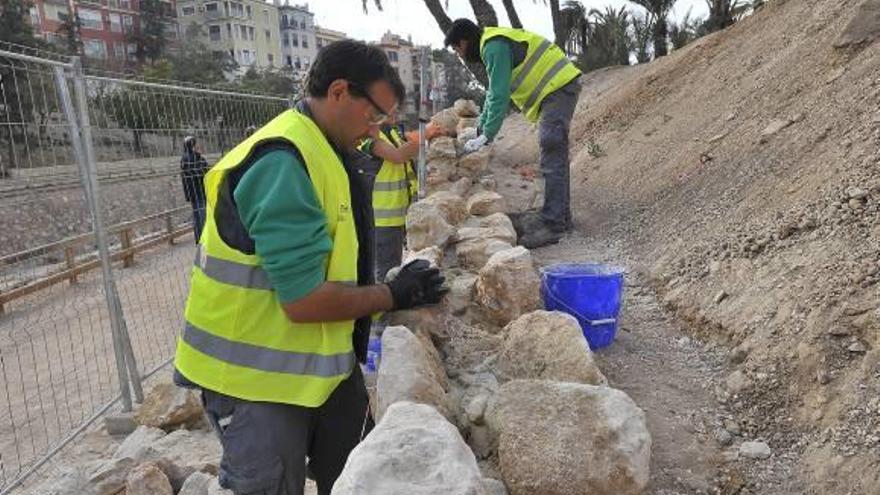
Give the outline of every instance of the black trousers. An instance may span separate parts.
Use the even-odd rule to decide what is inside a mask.
[[[349,378],[342,382],[323,405],[317,408],[311,408],[275,403],[245,401],[207,390],[202,391],[206,415],[220,436],[223,449],[219,480],[222,487],[230,489],[237,495],[302,495],[307,472],[316,481],[320,495],[329,495],[344,466],[350,452],[373,427],[373,421],[368,411],[368,397],[360,367],[356,365]]]

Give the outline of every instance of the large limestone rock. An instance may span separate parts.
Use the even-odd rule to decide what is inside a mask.
[[[876,0],[863,0],[857,12],[844,29],[834,44],[835,48],[848,48],[867,44],[879,38],[880,38],[880,1]]]
[[[506,210],[504,199],[501,195],[493,191],[483,191],[475,194],[467,199],[467,209],[470,215],[479,216],[485,216],[503,212]]]
[[[447,305],[452,314],[461,314],[465,312],[472,301],[477,277],[472,274],[467,273],[459,276],[452,280],[450,284],[450,291],[446,297]]]
[[[474,118],[480,116],[480,108],[473,100],[459,99],[454,102],[453,107],[456,114],[461,118]]]
[[[155,386],[146,396],[143,404],[137,412],[135,416],[136,421],[142,425],[160,428],[169,431],[182,427],[195,428],[203,423],[203,412],[201,402],[193,391],[178,387],[169,382],[164,382]]]
[[[430,195],[422,201],[428,204],[436,207],[436,208],[446,221],[452,225],[460,225],[468,216],[467,203],[458,195],[451,191],[439,191]]]
[[[458,230],[456,234],[456,238],[459,242],[477,239],[497,239],[511,244],[516,242],[517,238],[516,232],[511,221],[508,216],[503,213],[496,213],[483,217],[473,217],[467,220]]]
[[[456,142],[454,138],[445,136],[441,136],[432,140],[428,148],[426,157],[428,161],[439,160],[453,160],[457,158],[457,153]]]
[[[168,479],[161,469],[154,463],[144,463],[134,468],[129,474],[126,480],[125,489],[126,495],[174,495],[174,492]]]
[[[443,132],[449,136],[455,136],[459,117],[454,108],[448,108],[439,112],[432,117],[431,121],[440,128]],[[435,141],[442,138],[438,137]]]
[[[507,250],[513,247],[512,243],[491,237],[487,238],[477,237],[467,239],[456,244],[455,249],[457,259],[460,265],[465,268],[477,270],[481,269],[495,253]]]
[[[409,249],[417,251],[434,246],[442,248],[448,245],[455,233],[455,227],[448,222],[440,212],[436,205],[423,201],[419,201],[410,206],[406,220],[407,244]]]
[[[521,246],[494,253],[480,272],[476,287],[477,301],[484,309],[488,316],[501,326],[524,314],[541,308],[540,287],[540,279],[531,259],[530,251]]]
[[[404,257],[402,263],[404,265],[412,261],[419,259],[427,260],[431,266],[440,267],[443,259],[443,252],[438,246],[431,246],[416,252],[407,252]]]
[[[343,471],[333,487],[332,495],[484,495],[485,490],[476,459],[461,437],[457,429],[430,406],[408,402],[400,402],[391,406],[373,431],[350,454]]]
[[[450,412],[447,406],[445,388],[446,376],[438,355],[427,351],[426,346],[431,344],[420,338],[404,326],[392,326],[385,329],[382,338],[382,347],[383,353],[377,381],[377,405],[376,418],[382,418],[389,407],[396,402],[407,401],[431,405],[449,417]]]
[[[469,153],[461,157],[458,162],[458,173],[463,176],[475,177],[479,176],[488,169],[490,157],[491,148],[487,146],[480,150],[475,152]]]
[[[119,445],[114,453],[113,458],[118,459],[128,458],[136,460],[145,459],[151,445],[156,441],[166,436],[166,433],[162,430],[157,428],[146,426],[140,426]]]
[[[142,426],[126,439],[117,449],[113,456],[114,460],[128,460],[134,463],[153,462],[162,469],[176,491],[180,489],[186,479],[195,472],[203,472],[217,474],[222,453],[221,445],[212,430],[178,430],[166,435],[160,430]]]
[[[497,369],[506,379],[541,379],[597,385],[606,385],[607,381],[596,364],[591,351],[576,319],[565,313],[539,310],[519,317],[504,328],[506,336],[497,363]]]
[[[208,474],[200,472],[195,472],[186,479],[178,495],[208,495],[208,491],[210,486],[214,480],[214,477]]]
[[[440,158],[431,160],[427,164],[427,185],[430,190],[437,190],[437,188],[445,185],[449,182],[458,177],[457,160],[454,158]]]
[[[641,493],[649,479],[651,441],[644,414],[626,394],[616,389],[574,383],[533,380],[516,380],[504,384],[490,402],[486,415],[488,425],[498,436],[498,452],[499,464],[505,484],[512,495],[536,494],[549,495],[587,495],[604,494],[625,495]]]
[[[459,141],[461,141],[468,133],[467,129],[471,129],[471,137],[475,137],[476,132],[476,128],[478,125],[478,118],[465,117],[461,117],[458,123],[456,128]]]

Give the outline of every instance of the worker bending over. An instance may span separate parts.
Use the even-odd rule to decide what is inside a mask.
[[[224,156],[205,176],[207,214],[185,311],[185,325],[177,347],[174,378],[180,385],[201,388],[205,411],[221,439],[223,450],[219,481],[236,494],[302,495],[307,468],[315,478],[320,494],[329,494],[351,451],[371,426],[367,394],[357,360],[364,361],[372,314],[439,302],[443,294],[441,274],[424,263],[407,264],[389,284],[373,284],[370,198],[341,156],[378,127],[388,122],[404,95],[403,85],[381,49],[346,39],[327,46],[319,53],[308,75],[307,97],[255,132]]]
[[[563,233],[571,229],[569,162],[568,138],[571,120],[580,92],[579,71],[566,57],[563,51],[552,42],[536,34],[524,30],[499,27],[481,28],[468,19],[456,19],[446,34],[445,45],[453,47],[457,54],[467,62],[484,64],[488,73],[489,83],[484,107],[479,119],[478,135],[465,143],[465,152],[476,151],[490,143],[499,131],[511,100],[528,121],[539,124],[540,166],[545,180],[544,203],[540,212],[535,211],[511,216],[522,245],[528,248],[535,248],[558,242]]]

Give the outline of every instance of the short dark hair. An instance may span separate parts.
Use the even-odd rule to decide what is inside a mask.
[[[462,40],[467,40],[474,44],[478,44],[482,36],[482,28],[469,19],[463,18],[459,18],[454,21],[445,36],[444,43],[446,47],[456,45]]]
[[[317,98],[326,97],[330,85],[334,80],[343,79],[349,81],[353,87],[351,91],[357,93],[360,88],[366,89],[376,81],[385,80],[390,84],[401,103],[405,97],[405,88],[397,72],[391,65],[384,51],[376,47],[355,40],[341,40],[325,46],[318,54],[308,73],[306,89],[308,95]]]

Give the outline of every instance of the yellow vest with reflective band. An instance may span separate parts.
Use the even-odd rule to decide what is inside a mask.
[[[357,284],[358,243],[352,209],[348,176],[338,156],[312,119],[294,110],[287,110],[230,151],[205,176],[207,214],[185,311],[185,329],[178,340],[175,367],[187,379],[205,388],[241,399],[317,407],[323,404],[340,382],[349,376],[355,363],[352,339],[354,324],[352,320],[317,323],[293,323],[287,317],[271,286],[259,256],[246,254],[226,244],[218,233],[215,215],[219,193],[229,172],[247,162],[257,145],[269,142],[288,142],[299,150],[320,204],[327,218],[327,231],[332,241],[332,248],[325,265],[326,280],[348,284]]]
[[[412,162],[408,161],[404,164],[395,164],[385,159],[376,177],[373,188],[372,199],[374,214],[374,224],[378,227],[401,227],[405,225],[406,212],[418,190],[418,180],[412,169]],[[397,148],[405,144],[395,128],[391,128],[390,138],[384,133],[380,131],[380,139]]]
[[[511,78],[511,99],[527,119],[532,122],[538,122],[542,102],[546,96],[578,77],[582,73],[570,61],[556,44],[536,34],[519,29],[496,27],[485,27],[480,43],[481,58],[487,41],[496,37],[503,37],[514,41],[527,43],[527,53],[522,63],[513,68]]]

